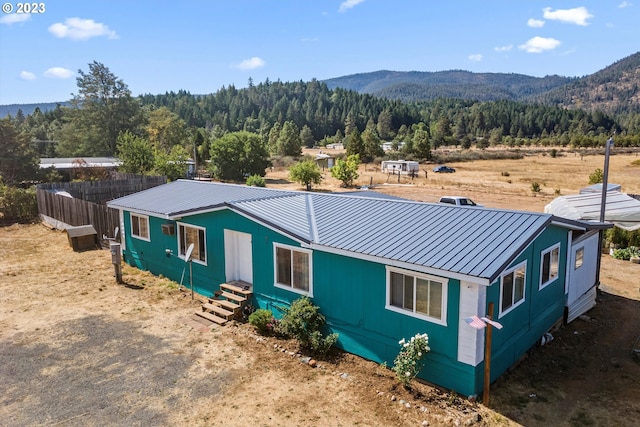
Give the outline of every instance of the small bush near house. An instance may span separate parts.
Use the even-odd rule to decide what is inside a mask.
[[[263,177],[259,175],[252,175],[247,178],[246,183],[247,186],[250,186],[265,187],[266,185],[265,181]]]
[[[620,249],[615,249],[612,256],[616,259],[623,260],[629,260],[633,257],[640,257],[640,248],[633,246],[629,246],[631,247]]]
[[[255,327],[261,335],[268,335],[274,333],[277,322],[274,317],[271,310],[262,309],[258,309],[249,315],[249,323]]]
[[[428,335],[426,334],[417,334],[407,342],[404,338],[398,342],[402,347],[399,353],[395,359],[393,369],[399,381],[406,387],[410,387],[410,383],[414,379],[424,366],[424,358],[430,350],[428,343]]]
[[[333,333],[323,337],[322,333],[326,320],[324,316],[319,312],[319,307],[315,306],[308,297],[301,297],[293,302],[290,307],[283,308],[284,314],[278,325],[277,332],[287,337],[293,338],[297,339],[301,347],[308,350],[322,354],[326,353],[335,343],[338,338],[338,333]]]

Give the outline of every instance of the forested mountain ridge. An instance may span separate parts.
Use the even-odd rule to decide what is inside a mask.
[[[558,76],[548,76],[541,78],[518,74],[494,73],[476,73],[460,70],[433,72],[424,72],[412,71],[408,72],[388,71],[384,70],[370,73],[357,74],[324,80],[329,88],[341,88],[391,99],[398,99],[406,102],[417,101],[426,101],[441,98],[456,98],[482,101],[505,100],[523,100],[530,96],[540,94],[565,85],[575,79]]]
[[[416,72],[380,71],[356,74],[324,80],[329,88],[342,88],[386,98],[406,101],[425,101],[443,98],[453,98],[484,101],[508,100],[539,103],[567,108],[577,108],[589,111],[601,111],[614,114],[640,113],[640,52],[636,52],[593,74],[579,78],[571,78],[554,75],[540,78],[519,74],[489,73],[475,73],[458,70],[434,72]]]
[[[550,91],[533,96],[528,100],[550,105],[554,105],[567,108],[578,108],[590,111],[600,111],[615,115],[633,113],[640,113],[640,52],[636,53],[618,61],[598,72],[574,81],[566,85]]]

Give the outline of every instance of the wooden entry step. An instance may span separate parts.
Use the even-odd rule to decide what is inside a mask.
[[[241,295],[245,297],[250,297],[252,294],[252,289],[250,284],[240,281],[232,281],[228,283],[224,283],[220,284],[220,289],[229,293],[234,294]]]
[[[201,304],[202,311],[195,314],[220,325],[225,325],[228,321],[240,318],[242,314],[242,310],[248,300],[252,295],[251,285],[244,282],[236,281],[220,284],[220,290],[215,292],[215,296],[208,298],[208,302]]]
[[[213,313],[207,311],[203,311],[201,312],[197,312],[195,313],[196,315],[222,326],[226,324],[228,320],[224,318],[220,317]]]

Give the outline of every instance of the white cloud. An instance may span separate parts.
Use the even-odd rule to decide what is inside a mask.
[[[258,57],[252,57],[252,58],[244,60],[235,66],[237,68],[243,70],[250,70],[260,68],[264,66],[266,62],[262,59]]]
[[[304,38],[300,40],[304,43],[318,42],[319,40],[319,38],[318,37],[314,37],[312,38]]]
[[[7,14],[1,17],[0,19],[0,23],[4,24],[11,25],[15,23],[19,23],[29,21],[31,18],[31,14],[21,14],[13,13],[11,14]]]
[[[339,8],[339,12],[343,13],[352,8],[365,1],[366,0],[345,0],[345,1],[341,3]]]
[[[585,26],[589,25],[587,20],[594,17],[585,7],[581,7],[570,9],[559,9],[555,11],[548,7],[543,9],[543,18],[550,20],[557,20],[561,22]]]
[[[50,33],[59,38],[69,38],[73,40],[87,40],[93,37],[105,36],[109,39],[113,39],[117,38],[117,34],[106,25],[102,23],[98,23],[91,19],[83,19],[75,17],[73,18],[67,18],[64,23],[55,23],[48,28]]]
[[[512,50],[513,46],[514,45],[506,45],[504,46],[499,46],[494,48],[495,51],[500,52],[507,52]]]
[[[74,74],[74,72],[70,70],[60,67],[54,67],[47,69],[44,74],[45,77],[51,78],[55,78],[64,79],[72,77]]]
[[[545,25],[545,21],[531,18],[527,21],[527,25],[532,28],[540,28],[544,26]]]
[[[631,7],[633,5],[632,3],[627,1],[623,1],[618,7],[618,8],[622,8]]]
[[[552,50],[558,47],[562,43],[556,39],[550,38],[545,38],[537,36],[532,38],[525,43],[519,46],[518,45],[519,49],[524,50],[529,53],[541,53],[548,50]]]
[[[34,73],[27,71],[21,71],[19,77],[23,80],[34,80],[36,79],[36,75]]]
[[[483,55],[481,54],[472,54],[468,56],[468,59],[474,62],[478,62],[482,61],[483,57]]]

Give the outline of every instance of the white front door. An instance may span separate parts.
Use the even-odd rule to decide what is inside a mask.
[[[224,232],[225,258],[225,271],[226,281],[240,280],[252,284],[253,282],[252,255],[252,238],[251,234],[225,229]]]
[[[596,233],[584,235],[572,242],[567,264],[568,276],[567,303],[568,311],[568,323],[590,309],[595,305],[596,294],[595,289],[597,273],[598,257],[599,256],[598,247],[599,235]]]

